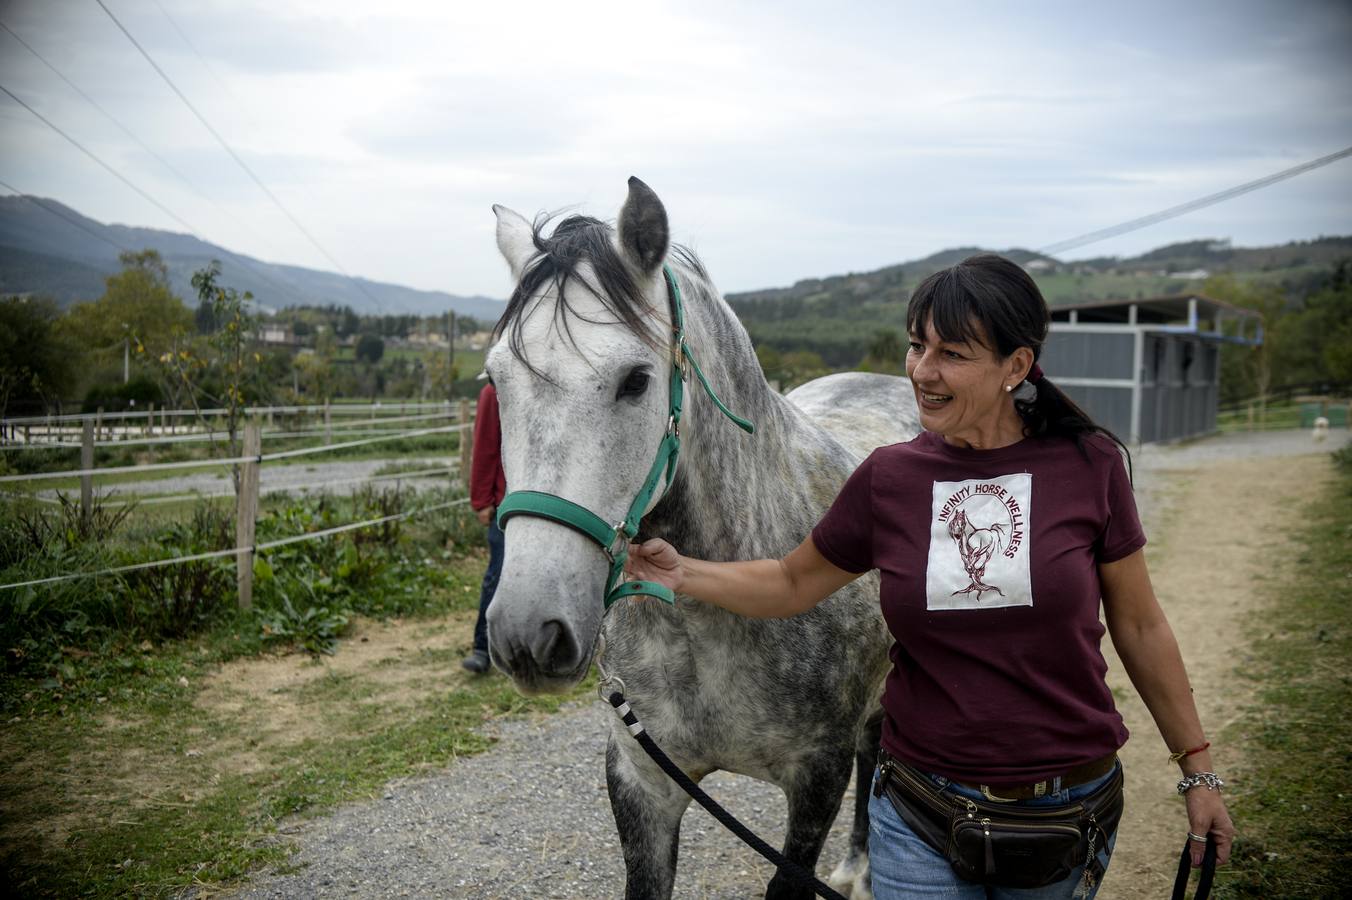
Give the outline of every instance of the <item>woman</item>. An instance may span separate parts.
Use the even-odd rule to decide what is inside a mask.
[[[1035,283],[1020,267],[998,256],[981,254],[930,277],[915,290],[906,317],[911,340],[906,363],[925,431],[909,442],[878,449],[855,471],[811,536],[783,559],[717,563],[683,557],[664,540],[631,547],[629,577],[662,582],[674,590],[749,617],[785,617],[804,612],[867,570],[881,569],[881,606],[895,641],[884,696],[883,760],[870,801],[870,856],[874,893],[884,897],[1092,897],[1114,842],[1122,788],[1116,752],[1128,735],[1104,679],[1099,600],[1118,654],[1182,771],[1193,864],[1199,866],[1208,834],[1225,863],[1235,831],[1222,800],[1177,644],[1153,592],[1142,552],[1144,542],[1119,441],[1092,421],[1044,377],[1036,363],[1048,331],[1048,309]],[[1027,828],[998,821],[1033,810],[1050,817],[1097,809],[1093,825],[1071,829],[1079,862],[1054,865],[1067,849],[1037,842],[1002,857],[1002,840]],[[975,840],[958,852],[943,815],[927,825],[925,804],[967,806]],[[1019,854],[1031,855],[1037,865],[1009,874]]]

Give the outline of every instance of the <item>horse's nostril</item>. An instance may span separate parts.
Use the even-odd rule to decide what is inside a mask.
[[[542,671],[549,673],[558,673],[571,671],[577,665],[577,646],[570,630],[562,623],[557,620],[551,620],[543,624],[531,648],[536,663]]]

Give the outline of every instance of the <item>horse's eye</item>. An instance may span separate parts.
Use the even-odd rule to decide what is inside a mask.
[[[633,369],[621,385],[616,398],[641,396],[646,391],[649,381],[649,375],[644,369]]]

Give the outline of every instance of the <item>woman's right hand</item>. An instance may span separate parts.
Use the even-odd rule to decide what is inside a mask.
[[[675,592],[679,591],[686,575],[683,558],[671,544],[661,538],[652,538],[641,544],[629,544],[629,554],[624,567],[624,575],[627,580],[649,581],[663,585]]]

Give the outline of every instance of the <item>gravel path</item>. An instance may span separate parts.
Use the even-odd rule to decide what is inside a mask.
[[[392,784],[379,799],[342,808],[329,816],[282,829],[299,846],[291,873],[263,873],[235,894],[243,898],[352,897],[598,898],[622,895],[624,879],[620,851],[605,792],[603,765],[605,721],[610,709],[596,700],[552,716],[496,724],[491,731],[499,740],[492,752],[462,760],[438,775]],[[1314,445],[1306,432],[1229,435],[1172,447],[1145,447],[1135,454],[1138,497],[1148,532],[1169,514],[1169,489],[1179,471],[1192,472],[1220,462],[1325,453],[1349,442],[1347,431],[1336,431],[1324,445]],[[677,899],[761,897],[772,868],[730,835],[694,803],[683,821],[681,857],[675,893]],[[785,803],[776,787],[719,772],[702,783],[708,792],[775,846],[782,841]],[[825,876],[844,855],[846,822],[842,816],[832,833],[818,871]],[[1115,886],[1113,897],[1131,896],[1130,886]],[[1114,886],[1111,869],[1103,895]]]
[[[448,457],[427,456],[412,460],[408,458],[343,461],[310,464],[264,465],[260,468],[260,489],[264,492],[301,489],[322,490],[331,486],[345,492],[357,489],[363,481],[375,475],[382,467],[393,464],[416,466],[418,470],[455,465],[457,460]],[[97,494],[126,496],[140,494],[167,495],[198,493],[206,495],[232,491],[230,476],[225,466],[152,480],[133,481],[101,486],[96,482],[95,490]],[[449,474],[408,480],[411,485],[426,487],[451,478]],[[38,491],[40,497],[55,498],[56,490]]]

